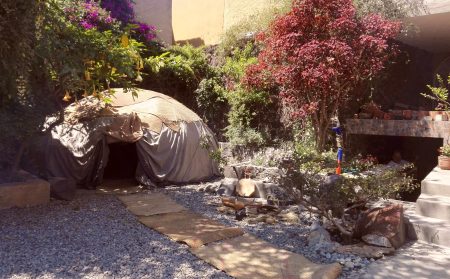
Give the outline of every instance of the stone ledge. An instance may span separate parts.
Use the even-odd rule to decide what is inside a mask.
[[[396,136],[415,137],[438,138],[443,138],[445,143],[450,141],[450,121],[436,121],[414,120],[390,120],[368,119],[347,119],[345,127],[347,134],[375,135]]]
[[[25,172],[20,173],[25,177],[25,181],[16,182],[0,184],[0,210],[15,207],[21,208],[35,206],[45,204],[50,201],[50,186],[48,182],[44,180],[35,177]]]

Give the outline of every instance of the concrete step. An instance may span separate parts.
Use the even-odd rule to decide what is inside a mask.
[[[418,240],[443,246],[450,247],[450,223],[439,219],[432,218],[419,215],[409,212],[405,212],[405,217],[409,218],[409,222],[407,226],[408,238]]]
[[[450,197],[438,195],[421,194],[417,201],[416,213],[423,216],[428,217],[439,219],[446,221],[450,221]]]
[[[421,183],[421,191],[423,194],[434,195],[438,195],[450,197],[450,171],[441,170],[440,168],[435,168]]]

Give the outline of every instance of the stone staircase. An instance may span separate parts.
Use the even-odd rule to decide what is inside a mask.
[[[405,208],[405,214],[409,219],[411,224],[409,232],[412,236],[420,240],[444,246],[450,247],[450,171],[444,171],[439,168],[435,168],[421,183],[421,194],[415,205],[415,207]]]

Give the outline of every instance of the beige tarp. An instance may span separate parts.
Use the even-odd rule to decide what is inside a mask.
[[[92,97],[86,98],[69,106],[65,111],[65,122],[52,130],[52,136],[47,145],[46,154],[47,169],[50,176],[57,176],[75,179],[78,183],[93,187],[101,182],[109,154],[108,143],[117,142],[123,142],[136,143],[139,161],[136,176],[137,180],[146,185],[153,185],[159,183],[179,183],[196,182],[210,178],[218,174],[217,164],[211,159],[210,153],[217,149],[217,143],[211,131],[195,113],[174,99],[160,93],[146,90],[137,90],[137,98],[130,92],[125,92],[121,89],[114,89],[111,97],[112,103],[107,105]],[[209,147],[203,146],[206,141]]]

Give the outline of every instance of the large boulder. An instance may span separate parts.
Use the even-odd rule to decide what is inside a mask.
[[[358,220],[355,226],[355,237],[361,237],[366,236],[366,241],[371,238],[373,241],[375,235],[388,239],[392,246],[397,249],[403,245],[405,241],[406,235],[405,225],[404,222],[403,205],[399,204],[395,204],[382,208],[373,208],[363,213]],[[365,235],[373,235],[369,237]]]
[[[233,196],[235,192],[237,184],[238,184],[238,179],[232,178],[226,178],[222,180],[218,189],[217,192],[220,196]]]
[[[255,194],[257,189],[255,181],[251,179],[240,179],[238,183],[236,188],[236,192],[239,196],[244,197],[253,197]]]
[[[329,244],[331,241],[331,237],[328,231],[324,228],[319,224],[319,223],[315,222],[311,225],[310,229],[310,233],[308,237],[308,246],[313,247],[318,247]]]

